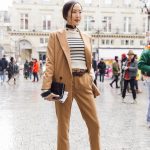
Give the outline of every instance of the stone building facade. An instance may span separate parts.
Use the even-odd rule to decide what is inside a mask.
[[[8,12],[9,11],[0,11],[0,58],[6,53],[7,53],[11,54],[10,37],[8,33],[10,30],[10,16]]]
[[[83,16],[82,21],[79,27],[81,30],[92,36],[93,42],[93,52],[96,59],[105,58],[112,58],[116,55],[121,55],[121,53],[126,53],[129,49],[133,49],[139,56],[146,42],[145,34],[147,30],[147,15],[141,12],[141,4],[139,0],[89,0],[79,0],[83,7]],[[20,58],[23,62],[26,59],[30,60],[31,58],[35,58],[45,60],[45,55],[48,41],[49,33],[53,31],[65,27],[65,22],[62,17],[62,6],[66,0],[14,0],[11,9],[9,10],[10,14],[11,21],[11,31],[8,32],[10,36],[11,42],[11,53],[14,52],[14,56],[18,59]]]

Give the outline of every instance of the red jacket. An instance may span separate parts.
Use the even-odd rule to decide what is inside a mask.
[[[38,62],[34,62],[33,65],[32,72],[38,73],[37,72],[39,71],[39,67]]]

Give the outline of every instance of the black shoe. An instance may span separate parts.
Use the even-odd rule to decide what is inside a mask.
[[[120,88],[118,85],[116,88]]]
[[[110,83],[110,85],[113,89],[112,83]]]

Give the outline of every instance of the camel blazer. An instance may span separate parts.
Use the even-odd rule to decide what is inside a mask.
[[[58,31],[50,33],[47,50],[46,69],[43,78],[42,90],[49,89],[51,88],[51,84],[53,80],[57,82],[63,82],[65,85],[65,90],[69,92],[70,91],[72,91],[72,77],[73,79],[72,72],[71,64],[70,51],[69,46],[67,41],[66,30],[64,29]],[[92,52],[91,41],[89,37],[79,31],[80,34],[83,41],[85,45],[85,50],[86,64],[89,75],[90,75],[90,72],[92,64]],[[92,87],[93,93],[95,97],[99,95],[99,91],[96,86],[92,82]]]

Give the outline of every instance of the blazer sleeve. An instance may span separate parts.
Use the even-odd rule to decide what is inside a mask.
[[[42,90],[47,90],[51,88],[51,85],[54,73],[54,67],[55,63],[54,65],[55,47],[55,38],[54,33],[51,33],[49,37],[48,46],[47,45],[46,60],[46,69],[44,73],[43,79]]]

